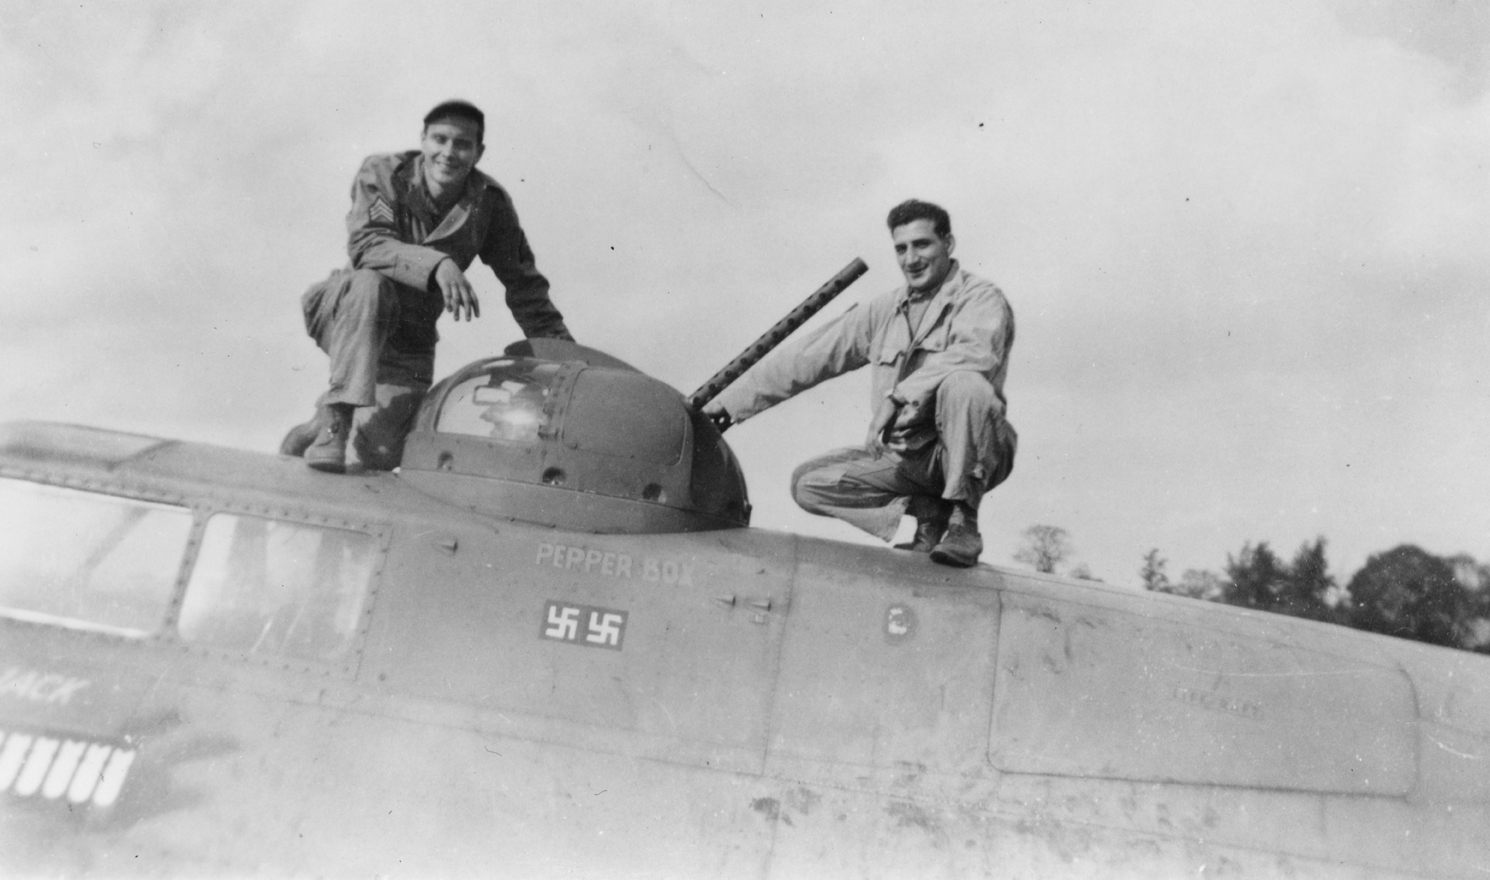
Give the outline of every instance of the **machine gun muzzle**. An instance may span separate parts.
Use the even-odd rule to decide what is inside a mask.
[[[782,342],[788,336],[867,271],[868,267],[862,259],[856,258],[727,364],[698,389],[689,396],[688,404],[695,409],[700,409]]]

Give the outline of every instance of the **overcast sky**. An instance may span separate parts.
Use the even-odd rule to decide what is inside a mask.
[[[298,295],[344,260],[349,181],[364,154],[416,147],[423,112],[445,97],[467,97],[488,111],[488,149],[480,167],[509,188],[559,307],[579,340],[619,356],[687,393],[856,255],[872,268],[827,314],[899,283],[883,215],[912,195],[949,208],[963,266],[1001,284],[1019,326],[1006,390],[1022,443],[1014,476],[984,502],[985,562],[1008,564],[1029,524],[1061,525],[1096,577],[1130,585],[1151,546],[1183,568],[1218,568],[1247,541],[1267,541],[1285,555],[1319,535],[1342,582],[1372,554],[1405,542],[1489,560],[1490,368],[1490,6],[1446,0],[1239,3],[879,2],[62,3],[0,0],[0,280],[0,420],[53,419],[272,452],[286,427],[305,418],[325,380],[325,359],[303,332]],[[860,541],[853,528],[797,511],[786,490],[793,465],[832,446],[860,443],[869,414],[867,375],[849,375],[783,405],[728,433],[747,470],[757,526]],[[442,323],[441,375],[519,338],[489,270],[471,270],[486,307],[474,325]]]

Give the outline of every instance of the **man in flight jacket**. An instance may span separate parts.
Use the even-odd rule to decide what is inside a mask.
[[[474,167],[484,151],[484,115],[475,106],[459,100],[440,104],[425,116],[420,150],[371,156],[364,161],[352,185],[352,206],[347,218],[350,265],[311,287],[301,299],[307,332],[330,357],[330,384],[310,422],[292,429],[280,448],[283,454],[302,455],[313,469],[343,473],[349,438],[365,467],[379,469],[396,468],[418,404],[432,382],[438,317],[446,310],[457,320],[478,318],[480,304],[464,272],[477,257],[490,266],[505,288],[507,305],[527,337],[573,339],[549,297],[549,284],[537,267],[507,191]]]

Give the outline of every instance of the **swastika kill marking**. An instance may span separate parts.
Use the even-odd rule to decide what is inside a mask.
[[[622,650],[625,630],[628,615],[625,611],[564,603],[551,600],[546,602],[540,628],[540,638],[593,647]]]

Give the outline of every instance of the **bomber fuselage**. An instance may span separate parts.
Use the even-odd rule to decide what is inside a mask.
[[[0,445],[0,731],[0,788],[5,791],[0,868],[23,874],[231,873],[534,876],[1193,876],[1227,867],[1242,875],[1469,876],[1490,863],[1490,664],[1483,658],[1292,619],[984,566],[964,571],[932,566],[925,557],[737,527],[664,534],[590,534],[478,512],[430,496],[397,475],[325,476],[284,458],[57,426],[20,425]]]

